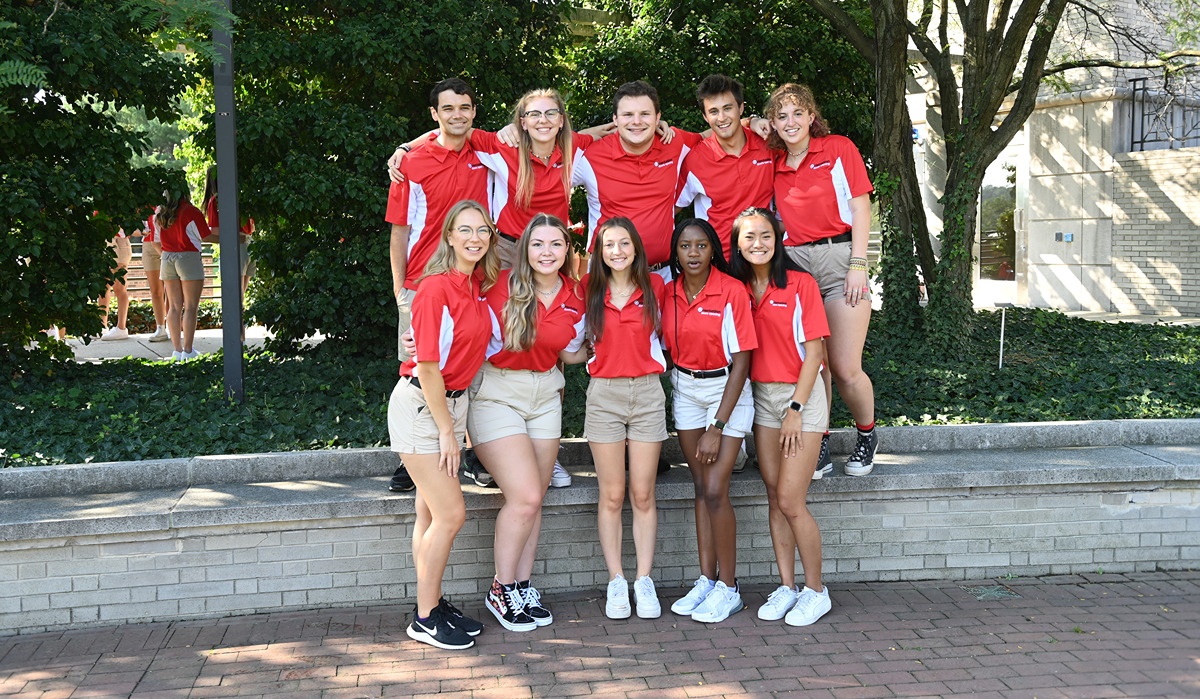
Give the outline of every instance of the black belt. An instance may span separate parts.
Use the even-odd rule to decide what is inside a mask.
[[[693,377],[699,379],[715,378],[724,376],[729,373],[729,367],[725,367],[715,370],[709,370],[701,371],[688,369],[675,364],[675,369]]]
[[[499,236],[500,236],[513,242],[518,242],[519,238],[505,233],[501,231],[498,231]]]
[[[460,389],[458,390],[446,390],[445,393],[446,397],[451,398],[456,398],[465,394],[466,390],[464,389]],[[408,378],[411,385],[421,390],[421,385],[418,378],[415,376],[411,376],[406,378]]]
[[[852,232],[846,232],[841,234],[801,244],[803,246],[821,245],[840,244],[838,243],[852,242]]]

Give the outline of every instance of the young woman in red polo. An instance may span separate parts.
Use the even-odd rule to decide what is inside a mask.
[[[399,453],[417,487],[413,555],[417,576],[417,604],[407,634],[413,639],[444,649],[469,648],[483,625],[465,616],[442,597],[441,585],[452,544],[465,519],[465,507],[458,478],[460,448],[466,427],[468,401],[467,390],[484,360],[497,321],[483,294],[495,284],[499,269],[495,250],[496,230],[484,206],[468,199],[453,206],[443,223],[439,245],[427,265],[413,301],[411,330],[416,353],[400,367],[400,380],[390,396],[388,422],[392,450]]]
[[[670,265],[674,280],[667,285],[662,315],[664,343],[672,361],[673,415],[681,446],[693,478],[697,537],[701,574],[687,594],[670,606],[672,612],[706,623],[720,622],[745,608],[736,579],[736,519],[729,497],[729,484],[740,447],[753,422],[753,403],[749,384],[750,354],[758,346],[746,285],[728,275],[721,239],[708,220],[688,219],[677,224],[672,235]]]
[[[828,424],[828,406],[818,374],[824,355],[824,339],[830,334],[819,290],[812,276],[795,269],[782,247],[783,231],[774,215],[766,209],[752,208],[742,213],[734,222],[733,236],[736,246],[730,265],[732,276],[742,280],[751,294],[754,325],[759,345],[753,352],[750,376],[754,399],[754,434],[761,474],[767,491],[770,527],[781,583],[758,612],[759,619],[784,621],[793,626],[810,625],[831,609],[830,597],[821,580],[822,553],[819,529],[806,504],[808,488],[818,463],[822,435]],[[795,583],[795,557],[798,549],[806,584],[798,592]]]
[[[861,360],[871,315],[866,256],[871,217],[869,195],[873,190],[859,151],[849,139],[829,133],[809,88],[790,83],[777,88],[769,98],[766,111],[772,130],[767,144],[778,152],[775,158],[775,204],[787,232],[785,243],[790,259],[814,277],[820,289],[831,332],[827,347],[828,369],[822,372],[827,400],[831,400],[830,373],[858,428],[856,445],[844,468],[846,475],[865,476],[871,473],[879,441],[875,428],[873,383],[863,370]],[[823,474],[833,470],[825,434],[819,466]]]
[[[202,212],[191,204],[187,187],[185,183],[165,192],[166,202],[155,215],[155,223],[159,231],[162,251],[160,273],[169,302],[167,325],[174,350],[172,361],[186,361],[199,356],[193,345],[198,316],[198,304],[202,294],[205,275],[201,246],[203,242],[215,242],[217,236],[212,234]]]

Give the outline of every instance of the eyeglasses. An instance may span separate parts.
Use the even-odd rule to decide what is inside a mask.
[[[476,233],[482,237],[490,237],[492,228],[485,226],[475,229],[468,226],[461,226],[454,229],[455,232],[463,236],[469,236]]]
[[[523,117],[531,120],[535,120],[545,116],[547,119],[552,120],[564,114],[564,110],[554,108],[543,111],[537,110],[528,111],[522,114]]]

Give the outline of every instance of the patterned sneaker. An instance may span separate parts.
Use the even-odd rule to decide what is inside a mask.
[[[505,628],[512,631],[523,632],[534,630],[538,626],[524,610],[525,603],[523,594],[517,590],[515,583],[505,585],[500,583],[494,578],[492,587],[485,599],[485,605]]]
[[[661,617],[661,608],[653,580],[648,576],[643,576],[635,580],[634,587],[637,614],[639,618],[650,619]]]
[[[745,609],[740,593],[736,586],[731,589],[719,580],[712,590],[691,616],[694,621],[706,623],[717,623],[723,621],[733,614]]]
[[[537,626],[545,626],[553,623],[553,615],[540,601],[540,592],[532,586],[529,580],[517,582],[517,588],[523,595],[525,603],[525,611],[533,620]]]
[[[873,471],[873,459],[879,445],[879,438],[874,428],[866,435],[858,434],[855,447],[844,468],[846,474],[852,476],[867,476]]]
[[[793,588],[781,585],[773,592],[759,609],[757,613],[759,619],[770,621],[776,621],[783,618],[796,603],[799,593]]]
[[[812,480],[819,480],[833,471],[833,464],[829,449],[829,435],[823,435],[822,438],[818,462],[812,478]]]
[[[607,599],[605,611],[606,616],[612,619],[627,619],[631,614],[627,581],[621,575],[617,575],[608,585],[607,592]]]
[[[571,474],[567,471],[556,458],[550,482],[550,487],[559,488],[569,487],[572,482]]]
[[[457,627],[447,619],[444,610],[439,606],[433,609],[426,620],[420,620],[414,611],[413,620],[407,630],[407,635],[413,639],[439,648],[456,650],[469,648],[474,645],[475,640],[463,630]]]
[[[784,620],[789,626],[806,626],[812,624],[831,610],[831,601],[827,587],[823,588],[823,591],[819,593],[805,586],[802,590],[794,607],[789,611]]]
[[[673,613],[681,615],[690,616],[701,604],[714,586],[715,583],[702,574],[694,583],[693,588],[682,598],[673,603],[670,609]]]
[[[457,627],[465,631],[469,636],[478,636],[484,627],[482,623],[475,619],[466,616],[456,607],[443,597],[439,602],[439,606],[445,614],[447,619]]]

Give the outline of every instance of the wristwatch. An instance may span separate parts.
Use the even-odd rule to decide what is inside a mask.
[[[802,412],[804,408],[804,405],[798,401],[792,400],[789,405],[789,409],[796,411],[798,413]]]
[[[723,431],[726,427],[726,423],[718,418],[714,417],[710,424],[712,426],[718,429]]]

